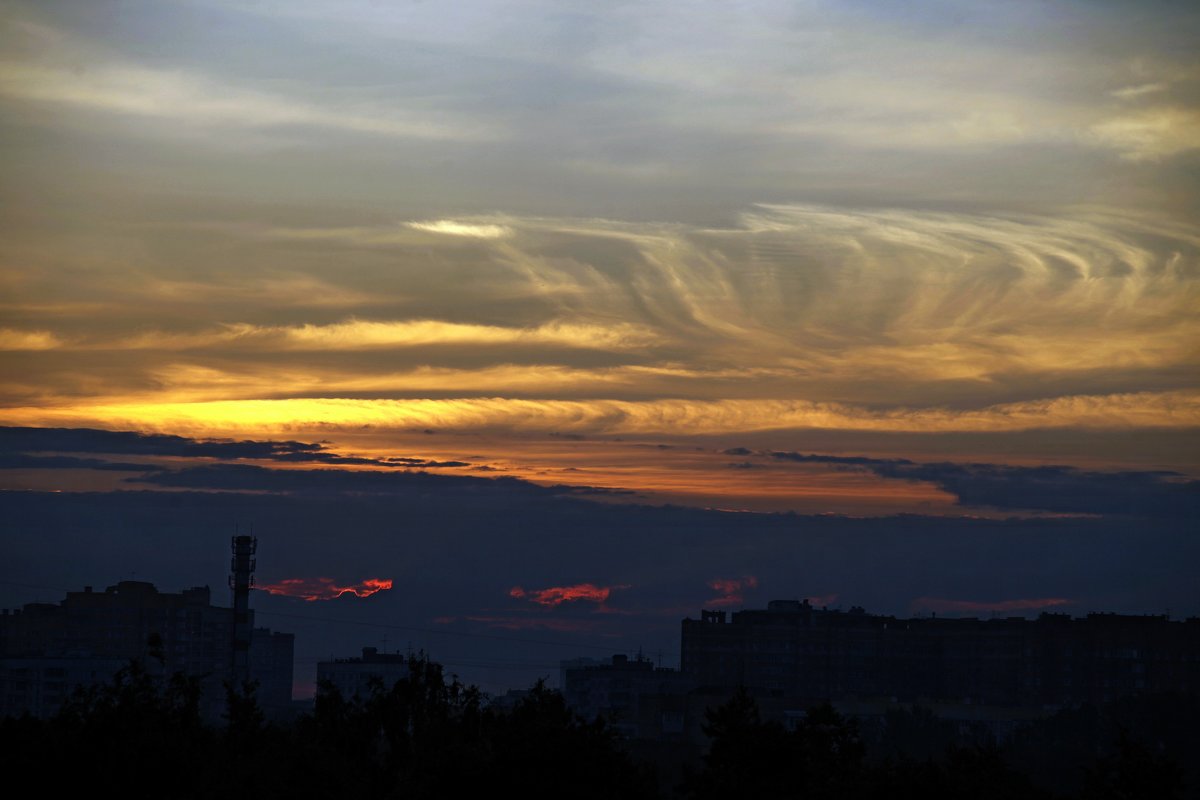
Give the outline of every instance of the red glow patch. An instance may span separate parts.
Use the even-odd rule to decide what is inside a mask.
[[[835,603],[839,595],[835,593],[825,595],[813,596],[808,598],[809,603],[814,606],[828,606]]]
[[[926,597],[914,599],[911,605],[912,610],[927,610],[937,612],[999,612],[1033,610],[1073,604],[1074,600],[1067,598],[1048,598],[1014,599],[995,601],[976,601]]]
[[[325,577],[315,578],[288,578],[272,584],[261,584],[257,588],[270,594],[301,598],[309,602],[335,599],[346,594],[352,594],[360,598],[369,596],[378,592],[393,589],[392,579],[368,578],[356,584],[340,585],[331,578]]]
[[[739,578],[716,578],[708,582],[708,587],[721,594],[715,598],[710,599],[705,603],[710,606],[722,606],[740,604],[744,602],[744,591],[757,588],[759,582],[755,576],[750,575]]]
[[[587,583],[560,587],[551,587],[539,590],[526,590],[517,585],[508,591],[511,598],[526,599],[541,605],[553,607],[569,602],[586,601],[603,605],[608,599],[612,591],[620,589],[629,589],[630,585],[618,585],[604,587]]]

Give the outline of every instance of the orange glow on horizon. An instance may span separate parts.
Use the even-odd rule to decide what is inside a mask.
[[[81,402],[72,398],[37,406],[11,406],[0,411],[0,424],[54,426],[96,425],[115,429],[160,431],[185,435],[284,435],[296,430],[344,430],[365,427],[399,432],[426,429],[472,432],[504,431],[538,434],[557,430],[586,435],[648,435],[676,433],[682,426],[694,434],[725,434],[798,429],[920,433],[1015,432],[1044,428],[1123,429],[1143,427],[1191,428],[1200,424],[1200,391],[1175,391],[1065,396],[1050,400],[1004,403],[971,410],[954,410],[941,407],[900,407],[884,410],[843,403],[762,398],[702,400],[673,398],[645,401],[600,398],[590,400],[489,397],[365,399],[340,397],[197,399],[189,392],[97,397]]]

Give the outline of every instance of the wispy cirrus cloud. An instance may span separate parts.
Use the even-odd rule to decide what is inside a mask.
[[[52,332],[41,330],[22,330],[10,328],[0,328],[0,351],[35,351],[52,349],[62,346],[62,340]]]
[[[1158,161],[1180,153],[1200,149],[1200,109],[1160,106],[1123,114],[1096,123],[1088,130],[1087,137],[1099,144],[1118,151],[1124,159],[1131,161]],[[1142,94],[1161,90],[1151,86],[1134,87]]]
[[[426,320],[376,321],[352,319],[347,321],[320,325],[260,325],[233,323],[195,332],[146,331],[130,336],[105,337],[101,336],[78,337],[73,341],[61,339],[50,332],[7,329],[0,332],[0,349],[28,349],[187,350],[208,348],[255,349],[267,352],[281,350],[348,350],[416,347],[434,345],[531,345],[600,348],[630,348],[653,343],[657,337],[652,330],[635,324],[619,323],[606,326],[586,323],[552,322],[526,328]]]
[[[481,224],[448,220],[436,220],[432,221],[413,221],[405,224],[409,227],[416,230],[448,235],[490,239],[502,238],[511,235],[511,229],[505,226],[496,224]]]
[[[598,400],[623,400],[634,394],[664,399],[795,401],[838,407],[910,408],[922,414],[1021,403],[1050,406],[1067,397],[1157,395],[1191,386],[1185,375],[1200,365],[1200,328],[1190,311],[1200,299],[1200,234],[1189,227],[1095,210],[1061,217],[1011,217],[776,204],[757,207],[728,228],[506,216],[502,240],[474,236],[466,251],[450,235],[394,242],[403,296],[378,292],[372,302],[409,307],[408,314],[356,316],[320,321],[286,319],[197,324],[222,297],[236,306],[246,291],[242,282],[214,288],[188,309],[189,292],[168,298],[182,320],[176,324],[115,322],[83,331],[57,315],[52,327],[31,311],[29,328],[9,328],[13,343],[60,352],[103,350],[129,353],[142,372],[119,376],[127,386],[183,366],[170,353],[189,353],[189,368],[221,371],[226,379],[193,389],[209,400],[218,384],[231,400],[256,397],[255,372],[280,370],[278,354],[379,351],[376,357],[309,367],[311,380],[278,381],[319,397],[323,380],[336,391],[393,392],[405,382],[388,351],[407,350],[411,366],[474,393],[495,398],[537,389],[527,377],[541,369],[542,400],[585,391]],[[463,278],[452,301],[416,267],[427,252]],[[314,300],[330,294],[331,275],[306,284],[290,277],[283,286],[313,286]],[[411,315],[421,302],[454,310],[454,319]],[[367,302],[366,294],[351,284],[340,303]],[[474,217],[456,224],[482,230],[501,223]],[[295,317],[291,293],[273,314]],[[88,360],[80,354],[73,374],[88,376]],[[250,368],[231,370],[232,356]]]
[[[30,102],[61,104],[114,114],[153,118],[173,125],[188,124],[222,128],[259,129],[314,128],[390,137],[449,140],[476,140],[494,138],[496,131],[486,132],[479,125],[445,120],[446,113],[426,114],[381,109],[380,105],[340,101],[317,102],[297,95],[231,84],[199,73],[119,62],[95,65],[84,71],[53,63],[36,64],[6,61],[0,63],[0,96]]]

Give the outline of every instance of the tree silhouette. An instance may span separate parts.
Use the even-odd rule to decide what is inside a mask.
[[[1183,797],[1184,785],[1181,767],[1170,758],[1153,752],[1143,743],[1136,740],[1123,728],[1119,733],[1116,753],[1101,758],[1086,772],[1083,796],[1097,800],[1172,800]]]
[[[703,760],[703,771],[686,779],[684,789],[688,795],[697,799],[739,797],[782,798],[845,798],[857,796],[862,790],[864,749],[854,724],[827,705],[811,708],[790,733],[780,722],[761,720],[756,702],[745,690],[739,689],[727,703],[708,710],[702,730],[710,739],[709,749]]]
[[[602,718],[588,723],[570,711],[561,693],[548,689],[540,679],[526,696],[520,699],[510,713],[489,715],[490,739],[494,755],[493,776],[498,785],[540,796],[568,793],[579,798],[652,797],[657,794],[656,782],[650,769],[636,765],[621,748],[617,735]]]
[[[195,758],[211,749],[212,734],[201,722],[199,707],[201,693],[199,679],[176,673],[167,680],[149,673],[141,660],[133,660],[115,674],[110,682],[77,691],[46,728],[49,750],[43,758],[69,756],[71,770],[48,770],[52,780],[66,787],[77,780],[92,785],[126,786],[131,797],[161,796],[162,788],[178,782],[178,775],[188,773]]]

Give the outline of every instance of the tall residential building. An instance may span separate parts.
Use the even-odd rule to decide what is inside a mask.
[[[219,720],[225,709],[225,683],[231,676],[233,610],[212,605],[209,587],[196,587],[177,593],[160,593],[152,583],[124,580],[100,593],[89,588],[70,593],[58,604],[37,603],[0,615],[0,715],[18,715],[26,712],[42,718],[52,715],[77,687],[109,681],[116,671],[133,659],[141,659],[152,673],[168,675],[178,672],[201,679],[203,715],[211,721]],[[267,714],[284,713],[291,699],[293,635],[257,629],[252,636],[251,677],[260,681],[259,700]]]
[[[1174,622],[1163,616],[1091,614],[1084,618],[1045,613],[1033,620],[1017,617],[986,619],[899,618],[869,614],[857,607],[848,611],[817,609],[805,601],[771,601],[766,609],[735,612],[703,611],[699,620],[687,619],[682,622],[681,671],[701,686],[755,688],[811,703],[833,700],[883,698],[892,701],[1051,709],[1089,703],[1102,703],[1123,695],[1154,692],[1200,692],[1200,618]]]

